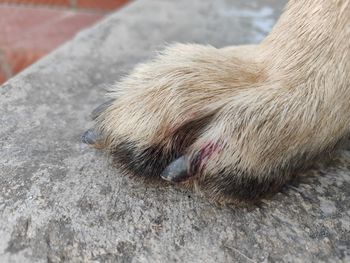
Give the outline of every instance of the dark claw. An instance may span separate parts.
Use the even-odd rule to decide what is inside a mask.
[[[90,129],[86,131],[81,137],[83,143],[91,145],[97,144],[101,138],[100,134],[98,134],[94,129]]]
[[[188,170],[188,162],[184,155],[169,164],[161,174],[161,178],[168,181],[175,182],[180,182],[185,180],[189,177]]]
[[[94,120],[107,108],[113,103],[114,99],[111,99],[103,103],[92,111],[90,115],[91,119]]]

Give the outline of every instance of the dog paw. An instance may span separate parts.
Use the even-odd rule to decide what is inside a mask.
[[[114,86],[109,94],[110,99],[92,112],[95,126],[83,135],[83,141],[98,148],[105,148],[124,171],[140,176],[161,178],[188,186],[192,186],[215,200],[256,200],[279,189],[291,176],[293,172],[318,155],[322,147],[315,148],[316,142],[309,139],[313,132],[312,127],[307,127],[302,111],[293,112],[293,107],[297,107],[297,97],[293,97],[278,81],[273,81],[263,61],[258,60],[259,47],[253,46],[219,49],[210,46],[190,45],[176,45],[167,49],[151,62],[137,66],[132,73]],[[288,109],[292,115],[286,118]]]

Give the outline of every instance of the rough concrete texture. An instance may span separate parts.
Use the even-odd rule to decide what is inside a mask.
[[[72,41],[4,85],[0,90],[0,262],[350,262],[350,152],[345,150],[340,153],[341,157],[327,167],[308,172],[299,185],[289,185],[278,194],[260,205],[248,208],[220,207],[211,203],[197,195],[168,184],[147,183],[120,175],[117,168],[111,166],[105,155],[80,143],[80,134],[90,126],[89,113],[95,106],[104,101],[103,95],[106,88],[137,63],[153,56],[156,50],[173,41],[205,43],[220,47],[230,44],[250,43],[259,41],[270,29],[277,18],[285,2],[280,0],[219,0],[213,1],[187,0],[139,0],[114,14],[93,28],[81,33]]]

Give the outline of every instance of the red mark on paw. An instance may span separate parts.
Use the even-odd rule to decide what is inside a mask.
[[[209,142],[200,149],[200,150],[194,158],[191,165],[190,174],[194,174],[198,172],[203,171],[202,170],[210,158],[215,154],[217,154],[221,152],[224,146],[224,144],[220,142]]]

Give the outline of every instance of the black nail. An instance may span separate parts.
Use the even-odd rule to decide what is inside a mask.
[[[90,115],[91,119],[94,120],[104,111],[113,103],[114,99],[111,99],[103,103],[93,110]]]
[[[81,137],[83,143],[91,145],[96,144],[99,139],[100,141],[100,136],[94,129],[90,129],[86,131]]]
[[[188,170],[188,163],[187,158],[184,157],[186,156],[182,156],[169,164],[161,174],[161,178],[168,181],[175,182],[180,182],[185,180],[189,177]]]

